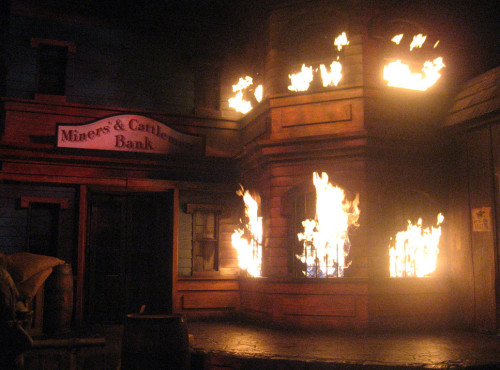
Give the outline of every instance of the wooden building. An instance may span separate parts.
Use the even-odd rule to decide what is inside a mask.
[[[2,17],[2,120],[0,150],[0,246],[3,253],[26,252],[56,256],[72,264],[75,285],[74,324],[120,323],[126,313],[138,311],[143,304],[150,312],[183,313],[190,319],[243,317],[259,322],[289,326],[354,329],[463,327],[489,331],[497,330],[499,273],[496,215],[496,125],[498,121],[498,68],[474,80],[457,96],[462,84],[474,74],[454,67],[426,92],[387,86],[381,75],[384,65],[402,51],[390,40],[396,33],[427,34],[434,43],[441,38],[442,52],[454,64],[461,56],[450,53],[462,39],[453,40],[454,29],[434,29],[431,21],[412,13],[405,18],[397,10],[351,2],[273,1],[261,6],[246,4],[230,11],[222,2],[211,11],[234,19],[227,23],[206,18],[205,7],[189,16],[184,9],[153,4],[120,11],[96,4],[75,6],[71,1],[58,7],[18,0],[6,5]],[[309,215],[313,172],[325,172],[352,197],[359,193],[361,211],[358,228],[352,235],[349,267],[342,278],[301,278],[296,259],[297,225]],[[430,278],[389,278],[388,240],[409,218],[434,217],[439,212],[446,214],[438,268]],[[241,275],[231,237],[245,215],[238,184],[259,194],[263,227],[262,278]],[[233,110],[228,103],[239,77],[249,75],[263,87],[264,98],[244,115]],[[297,93],[288,88],[290,74],[300,70],[302,64],[317,67],[309,90]],[[324,87],[318,81],[319,65],[342,62],[342,79],[336,86]],[[487,230],[476,230],[472,218],[475,211],[486,210],[490,218]],[[334,37],[346,31],[349,42],[339,49],[332,46]],[[420,57],[435,57],[437,50],[421,51]],[[488,106],[478,112],[473,101]]]

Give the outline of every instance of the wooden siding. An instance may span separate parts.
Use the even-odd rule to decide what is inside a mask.
[[[269,323],[287,326],[310,328],[366,330],[370,329],[385,330],[446,327],[450,326],[449,297],[448,285],[441,279],[383,279],[377,280],[355,279],[265,279],[240,279],[241,309],[242,316]]]
[[[0,243],[2,252],[7,254],[26,251],[27,243],[27,237],[26,233],[28,218],[28,210],[25,206],[21,208],[21,199],[24,197],[31,198],[34,202],[37,199],[51,199],[64,200],[68,204],[67,208],[61,208],[59,212],[58,245],[57,257],[62,259],[76,267],[76,243],[75,214],[77,207],[75,204],[76,196],[75,188],[67,187],[24,185],[16,184],[2,183],[0,186]]]

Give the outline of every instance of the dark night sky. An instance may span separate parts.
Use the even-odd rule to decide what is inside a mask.
[[[180,44],[186,44],[193,48],[210,49],[227,49],[241,40],[245,40],[252,26],[243,20],[253,13],[260,12],[264,8],[276,3],[280,6],[302,2],[297,0],[151,0],[147,1],[131,0],[13,0],[13,2],[30,2],[40,8],[46,7],[53,8],[57,4],[56,9],[61,12],[68,13],[76,12],[88,16],[113,20],[125,26],[162,32],[165,37],[172,39]],[[473,76],[500,65],[498,16],[499,10],[498,1],[481,0],[352,0],[350,2],[368,7],[375,6],[398,16],[413,18],[428,23],[449,49],[451,59],[457,68],[466,68]]]
[[[470,0],[353,0],[365,6],[375,5],[384,7],[391,12],[395,11],[403,16],[410,16],[428,23],[439,35],[443,42],[447,42],[452,54],[461,59],[456,62],[476,75],[499,65],[500,33],[498,25],[499,1]],[[124,2],[117,0],[91,0],[101,4],[111,3],[112,7],[105,5],[105,11],[111,14],[120,8],[125,16],[136,15],[136,21],[155,27],[163,27],[169,23],[174,29],[181,28],[191,40],[196,40],[197,36],[211,32],[225,45],[229,45],[237,38],[245,39],[245,34],[251,26],[244,31],[240,27],[243,19],[251,13],[260,11],[274,2],[270,0],[188,0],[171,1],[163,0],[137,1],[131,0],[125,1],[126,6],[121,8],[116,5]],[[280,4],[294,3],[298,1],[286,1],[280,0]]]

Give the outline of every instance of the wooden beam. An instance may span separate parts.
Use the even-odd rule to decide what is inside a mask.
[[[76,296],[75,323],[77,327],[81,327],[83,324],[84,290],[85,262],[85,257],[87,237],[87,220],[88,202],[87,197],[88,193],[88,189],[86,185],[80,185],[79,204],[79,212],[78,245],[76,289]]]

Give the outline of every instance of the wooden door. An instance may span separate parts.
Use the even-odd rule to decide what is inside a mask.
[[[91,194],[89,205],[89,242],[87,256],[87,281],[86,308],[88,321],[100,323],[121,323],[127,313],[136,312],[145,304],[149,313],[171,313],[172,295],[172,195],[168,193],[100,194]]]

